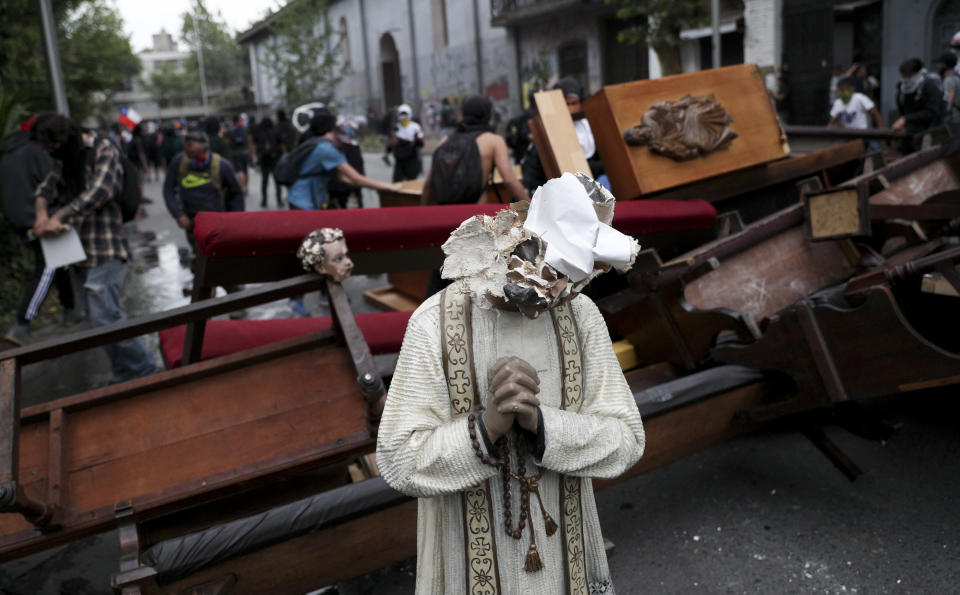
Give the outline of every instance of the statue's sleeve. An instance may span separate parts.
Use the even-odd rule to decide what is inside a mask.
[[[428,497],[454,493],[478,484],[497,473],[496,469],[481,462],[472,446],[466,416],[456,419],[452,418],[441,352],[438,300],[434,299],[424,303],[411,318],[402,345],[378,432],[377,463],[385,481],[396,490],[413,497]],[[486,451],[478,428],[477,437],[481,450]]]
[[[593,302],[585,296],[579,296],[572,304],[579,328],[584,366],[584,402],[579,412],[566,411],[551,407],[542,406],[545,438],[545,447],[540,466],[564,474],[576,476],[610,478],[618,476],[635,464],[643,453],[645,442],[644,431],[639,412],[615,355],[605,322]]]

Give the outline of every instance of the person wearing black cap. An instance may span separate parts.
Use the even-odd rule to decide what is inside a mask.
[[[332,113],[324,107],[314,111],[307,134],[301,143],[308,142],[316,145],[300,166],[298,179],[291,185],[287,199],[291,209],[322,209],[331,208],[328,193],[328,183],[334,176],[338,176],[350,184],[378,190],[398,190],[401,185],[378,182],[363,175],[351,166],[344,155],[337,147],[345,145],[344,135],[337,135],[334,131],[336,120]]]
[[[492,104],[489,99],[479,96],[471,96],[462,103],[463,118],[455,132],[444,139],[434,152],[422,195],[421,204],[441,204],[474,203],[479,201],[492,177],[494,165],[500,173],[514,200],[525,200],[529,198],[512,169],[507,146],[503,138],[493,132],[489,123],[492,111]]]

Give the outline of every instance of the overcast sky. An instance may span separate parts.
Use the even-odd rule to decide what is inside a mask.
[[[129,34],[134,53],[152,47],[152,35],[164,29],[177,39],[182,25],[182,14],[190,8],[191,0],[114,0],[124,21],[125,32]],[[233,33],[247,29],[251,24],[261,19],[268,8],[275,8],[280,4],[279,0],[205,0],[205,6],[215,15],[218,9],[223,19]],[[181,43],[180,49],[185,49]]]

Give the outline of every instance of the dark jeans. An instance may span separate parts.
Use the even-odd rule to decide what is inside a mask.
[[[260,165],[261,175],[261,202],[262,206],[267,206],[268,198],[267,192],[269,179],[272,175],[276,162],[275,160],[262,160]],[[276,193],[277,207],[283,206],[282,195],[282,185],[274,178],[274,182]]]
[[[34,254],[34,269],[31,277],[24,286],[24,292],[17,313],[17,323],[26,324],[37,316],[40,308],[47,295],[51,285],[55,285],[57,289],[61,303],[65,309],[73,309],[75,305],[75,299],[69,271],[65,268],[50,269],[45,266],[45,261],[39,240],[31,240],[29,244]]]

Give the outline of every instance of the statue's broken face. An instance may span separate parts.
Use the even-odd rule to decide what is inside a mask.
[[[321,274],[325,274],[338,283],[341,282],[351,275],[354,266],[352,261],[348,255],[348,251],[345,239],[342,238],[335,241],[323,244],[324,256],[322,263],[315,265],[315,271]]]
[[[544,262],[545,242],[534,236],[518,244],[511,252],[508,259],[506,277],[509,282],[503,288],[506,304],[515,308],[526,317],[534,319],[547,310],[567,302],[576,295],[568,289],[569,278]]]

